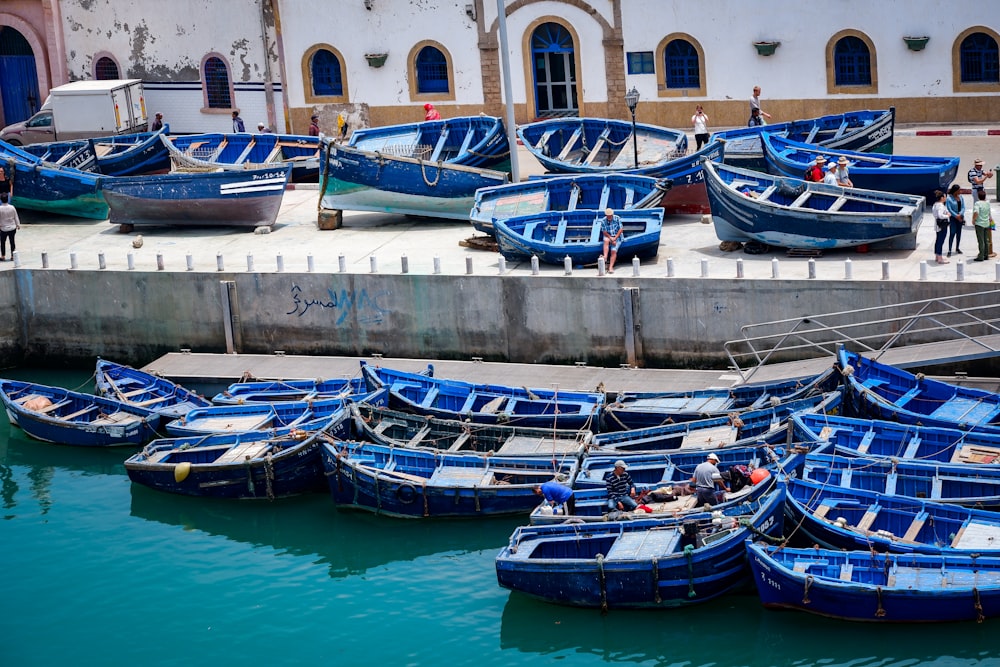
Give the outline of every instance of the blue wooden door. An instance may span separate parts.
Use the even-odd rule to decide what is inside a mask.
[[[0,94],[3,103],[4,121],[7,125],[24,120],[36,112],[40,106],[37,76],[34,56],[22,56],[2,55],[0,59]]]

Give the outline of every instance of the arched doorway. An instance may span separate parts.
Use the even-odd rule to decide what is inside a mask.
[[[41,104],[39,92],[35,58],[31,47],[20,31],[8,26],[0,26],[0,97],[2,97],[3,123],[7,125],[27,119],[38,110]]]
[[[557,23],[549,22],[538,26],[532,34],[531,41],[535,95],[535,109],[537,117],[567,116],[578,115],[579,111],[577,96],[575,60],[573,39],[567,29]]]

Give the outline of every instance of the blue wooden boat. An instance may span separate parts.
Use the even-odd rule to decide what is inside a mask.
[[[723,142],[711,142],[699,151],[689,154],[686,135],[682,132],[654,125],[636,124],[634,146],[632,123],[621,120],[598,118],[554,118],[519,126],[516,132],[524,145],[549,172],[556,174],[581,173],[626,173],[672,180],[672,187],[659,204],[669,213],[709,213],[701,166],[703,160],[722,161],[725,149]]]
[[[749,582],[744,541],[753,535],[780,535],[783,527],[784,490],[780,487],[756,501],[745,503],[712,513],[700,513],[677,518],[521,527],[515,530],[506,546],[495,559],[499,586],[550,602],[582,607],[619,608],[681,607],[712,600]]]
[[[1000,513],[921,499],[886,495],[873,492],[828,485],[801,479],[791,479],[788,483],[786,510],[790,525],[795,525],[804,537],[826,548],[884,551],[903,553],[978,553],[991,556],[1000,556]]]
[[[606,208],[621,209],[646,209],[660,206],[660,202],[672,185],[668,180],[636,175],[613,173],[601,173],[545,178],[533,178],[525,181],[480,189],[476,192],[474,205],[470,214],[472,225],[477,231],[493,235],[493,219],[505,219],[554,211],[566,211],[587,210],[602,214]]]
[[[189,390],[164,378],[121,364],[98,358],[96,363],[95,382],[99,394],[137,407],[149,409],[167,419],[173,419],[186,414],[193,409],[212,405],[208,400]]]
[[[95,163],[94,170],[100,173],[111,176],[130,176],[165,173],[169,171],[171,166],[169,152],[160,137],[169,136],[169,125],[165,125],[161,130],[127,135],[118,135],[87,140],[90,151],[94,156]]]
[[[94,153],[86,139],[30,144],[18,146],[23,151],[55,166],[72,168],[84,171],[96,171],[96,161]]]
[[[218,393],[211,399],[211,403],[217,405],[237,405],[247,403],[265,403],[350,397],[365,392],[365,384],[362,378],[335,378],[323,380],[282,380],[242,381],[231,384],[224,390]]]
[[[866,358],[841,347],[838,351],[838,363],[843,374],[845,386],[845,401],[848,415],[926,426],[952,428],[962,430],[975,430],[981,433],[1000,434],[1000,394],[974,388],[962,387],[931,379]]]
[[[748,383],[722,388],[712,388],[692,391],[666,392],[619,393],[614,401],[609,401],[602,411],[601,431],[640,429],[693,420],[725,416],[731,413],[760,409],[787,400],[795,400],[837,389],[840,382],[839,373],[832,368],[816,376],[758,383]]]
[[[154,438],[161,416],[147,409],[128,405],[119,401],[40,384],[0,379],[0,396],[11,424],[19,427],[28,435],[39,440],[61,444],[85,447],[139,446]]]
[[[467,221],[478,189],[508,182],[508,173],[441,161],[434,162],[418,158],[361,150],[341,144],[324,137],[321,142],[321,182],[320,187],[322,207],[329,209],[371,211],[434,217]]]
[[[740,127],[715,133],[711,136],[710,141],[724,140],[726,145],[724,162],[733,166],[764,170],[766,163],[761,137],[765,133],[836,150],[843,149],[871,153],[892,154],[894,139],[894,107],[887,110],[862,110],[770,125],[749,127]]]
[[[197,172],[111,178],[104,180],[102,192],[110,209],[109,222],[125,226],[126,230],[136,226],[218,226],[255,228],[272,226],[278,214],[291,168],[287,165],[263,169],[232,171]]]
[[[343,408],[339,416],[322,428],[305,430],[290,428],[273,430],[161,439],[149,443],[138,453],[127,459],[124,464],[131,481],[161,491],[183,495],[243,499],[278,498],[325,490],[326,484],[319,452],[320,443],[339,434],[347,414]]]
[[[175,437],[223,433],[233,433],[284,428],[310,429],[320,428],[340,413],[349,399],[344,397],[313,400],[286,401],[273,403],[247,403],[232,405],[216,405],[191,410],[181,417],[167,423],[164,428]],[[383,405],[387,399],[384,389],[359,395],[359,400],[366,400]]]
[[[1000,558],[971,555],[874,554],[869,551],[840,551],[824,549],[769,546],[748,542],[747,547],[751,569],[763,605],[768,608],[794,609],[837,619],[882,623],[916,623],[982,620],[1000,615]]]
[[[799,179],[819,155],[829,161],[837,162],[841,157],[847,159],[850,178],[855,188],[928,196],[932,196],[935,190],[945,192],[957,175],[960,159],[956,157],[881,155],[823,147],[787,139],[764,132],[762,136],[768,170],[773,174]]]
[[[570,482],[576,474],[579,460],[573,455],[555,458],[496,456],[442,452],[415,448],[399,448],[368,443],[323,442],[321,453],[330,491],[337,506],[364,510],[401,518],[462,517],[527,513],[539,503],[534,487],[553,479]]]
[[[503,120],[498,117],[477,115],[386,126],[363,128],[353,131],[346,145],[362,151],[413,158],[433,163],[442,162],[505,172],[510,172],[510,146]]]
[[[801,478],[827,485],[870,491],[885,495],[927,499],[935,502],[995,510],[1000,508],[1000,466],[956,464],[920,461],[912,459],[865,456],[844,456],[827,445],[806,454]]]
[[[977,464],[1000,464],[1000,435],[947,428],[923,426],[876,420],[800,412],[792,415],[793,441],[814,441],[830,443],[836,453],[852,456],[871,456],[914,459],[927,462]]]
[[[371,392],[386,387],[389,393],[389,408],[440,418],[480,423],[579,430],[595,425],[604,402],[604,394],[471,383],[452,379],[444,379],[370,365],[361,361],[362,373]]]
[[[602,222],[605,213],[589,210],[550,211],[510,218],[494,220],[494,234],[500,251],[506,259],[521,260],[536,256],[540,261],[551,264],[562,265],[565,257],[570,257],[574,266],[595,265],[603,250]],[[619,260],[625,262],[636,256],[641,260],[654,258],[658,252],[664,212],[662,208],[619,209],[614,212],[621,220],[623,234],[617,256]]]
[[[189,135],[161,136],[161,144],[169,160],[177,170],[209,170],[213,169],[242,170],[291,166],[291,182],[317,182],[319,171],[319,138],[314,136],[265,133],[261,134],[239,133],[207,133]]]
[[[463,453],[472,452],[509,456],[580,456],[591,443],[593,435],[589,430],[542,429],[501,424],[477,424],[461,421],[423,416],[399,411],[365,402],[352,402],[351,407],[355,437],[383,445],[399,447],[416,447]]]
[[[774,404],[768,401],[764,407],[710,418],[675,422],[653,427],[602,432],[594,436],[594,446],[599,450],[626,453],[639,451],[713,448],[751,444],[761,438],[769,441],[776,435],[784,440],[788,437],[787,419],[797,413],[835,414],[840,410],[842,395],[839,390],[799,398],[783,400]],[[796,441],[809,442],[805,436]]]
[[[58,166],[0,140],[0,158],[5,164],[8,176],[16,185],[12,191],[11,204],[18,208],[71,216],[102,220],[107,218],[109,209],[101,191],[102,177],[97,174],[68,167]]]
[[[835,186],[770,175],[707,161],[704,165],[707,189],[716,233],[720,240],[742,242],[753,240],[770,245],[788,248],[827,249],[893,242],[895,247],[915,248],[915,236],[923,218],[925,201],[923,197]]]

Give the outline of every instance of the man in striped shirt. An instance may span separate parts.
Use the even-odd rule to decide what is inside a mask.
[[[637,508],[636,489],[631,477],[627,472],[627,465],[622,459],[614,462],[614,469],[604,475],[608,496],[607,506],[609,510],[632,511]]]

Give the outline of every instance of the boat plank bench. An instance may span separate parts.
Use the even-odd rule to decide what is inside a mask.
[[[71,420],[76,419],[94,410],[98,409],[99,406],[95,404],[86,407],[73,413],[63,416],[62,419],[67,420]]]
[[[1000,548],[1000,526],[982,522],[970,521],[959,530],[951,545],[953,549],[987,550]]]
[[[247,460],[262,458],[270,448],[272,443],[268,441],[253,441],[242,443],[230,448],[214,462],[218,464],[231,463],[241,463]]]
[[[580,446],[576,440],[564,438],[555,439],[548,437],[525,436],[515,435],[508,438],[498,450],[496,454],[509,455],[521,455],[545,453],[558,454],[574,454]]]
[[[13,400],[14,404],[22,405],[34,399],[43,398],[40,394],[29,394]]]
[[[126,424],[141,421],[141,417],[134,414],[123,412],[113,412],[115,413],[101,415],[96,419],[89,422],[94,425],[107,425]]]
[[[257,415],[250,415],[239,417],[233,415],[198,420],[199,427],[203,430],[226,432],[234,432],[255,430],[261,428],[271,420],[273,415],[269,414],[265,416]]]
[[[50,405],[40,408],[34,411],[42,414],[46,414],[66,405],[70,403],[69,399],[65,399],[50,404]]]
[[[992,464],[1000,461],[1000,448],[989,447],[978,445],[966,445],[957,449],[951,460],[952,463]]]
[[[435,470],[428,480],[428,483],[436,485],[465,487],[482,486],[481,482],[484,478],[484,469],[477,467],[441,466]],[[492,470],[487,475],[492,478]]]
[[[665,530],[636,531],[622,534],[614,543],[606,555],[606,560],[639,560],[660,557],[674,553],[680,539],[680,531],[674,528]]]

